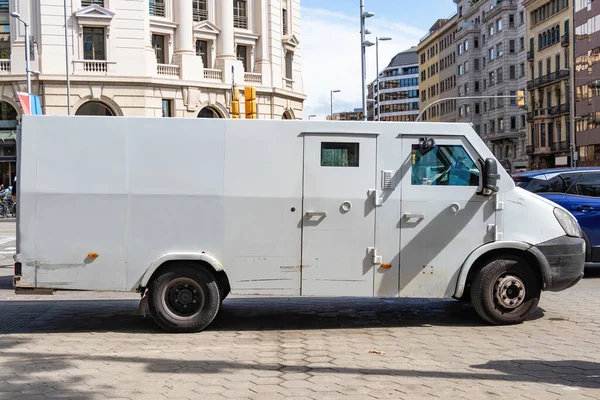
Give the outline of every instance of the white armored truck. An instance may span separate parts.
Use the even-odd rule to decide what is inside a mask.
[[[519,188],[468,124],[291,121],[155,118],[24,116],[18,139],[18,167],[19,191],[14,283],[16,294],[51,293],[57,290],[138,291],[158,325],[171,332],[190,332],[204,330],[216,316],[226,295],[337,296],[452,298],[471,300],[479,316],[495,325],[524,322],[535,310],[542,291],[560,291],[575,285],[583,276],[585,247],[577,221],[566,209]]]

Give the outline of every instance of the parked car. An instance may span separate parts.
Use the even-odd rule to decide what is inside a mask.
[[[531,171],[514,174],[513,178],[519,187],[542,196],[568,209],[577,219],[582,229],[586,243],[586,262],[600,262],[600,167],[591,167],[589,168],[551,169]]]

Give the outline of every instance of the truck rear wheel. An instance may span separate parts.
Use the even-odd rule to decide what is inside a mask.
[[[213,321],[219,310],[221,302],[221,297],[218,284],[214,276],[204,269],[196,266],[179,266],[167,269],[150,282],[148,289],[150,314],[160,327],[170,332],[179,333],[197,332],[203,330]]]
[[[471,295],[472,303],[476,311],[483,319],[494,324],[504,325],[521,323],[531,316],[537,307],[541,292],[540,283],[536,272],[528,262],[521,258],[507,255],[501,258],[490,261],[479,271],[471,286]]]

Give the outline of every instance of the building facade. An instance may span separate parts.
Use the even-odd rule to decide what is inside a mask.
[[[417,53],[417,47],[413,46],[408,50],[398,53],[390,62],[379,74],[379,89],[377,88],[376,80],[369,84],[367,90],[367,97],[369,100],[367,106],[367,120],[393,121],[414,121],[419,113],[419,71]],[[378,102],[374,101],[378,95]]]
[[[490,148],[507,171],[512,172],[526,169],[528,164],[526,153],[526,138],[527,126],[525,110],[518,106],[516,98],[496,98],[500,96],[516,96],[518,90],[525,90],[526,82],[526,48],[525,44],[526,26],[525,10],[520,0],[454,0],[457,5],[458,21],[455,39],[457,80],[457,96],[466,98],[457,102],[456,121],[470,123]]]
[[[574,107],[574,121],[575,143],[578,154],[578,166],[600,166],[600,2],[575,0],[574,15],[575,34],[573,47],[575,52],[574,91],[575,102]]]
[[[431,103],[446,98],[457,96],[456,83],[456,69],[454,65],[456,61],[456,49],[454,42],[456,31],[457,14],[445,19],[438,19],[426,35],[420,41],[418,46],[419,74],[420,111],[426,110],[420,120],[435,122],[454,122],[456,118],[456,99],[442,101],[428,108]]]
[[[572,59],[572,46],[570,22],[573,13],[568,0],[525,0],[523,3],[526,8],[528,23],[527,85],[528,95],[528,145],[527,150],[531,169],[551,168],[570,165],[571,119],[571,90],[570,79]]]
[[[327,120],[342,121],[362,121],[363,119],[363,113],[362,108],[357,108],[352,111],[346,112],[341,112],[335,113],[334,112],[333,117],[329,116],[326,117]]]

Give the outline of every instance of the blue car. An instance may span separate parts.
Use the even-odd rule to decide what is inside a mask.
[[[591,168],[552,169],[531,171],[515,174],[513,178],[519,187],[544,197],[560,205],[571,212],[577,219],[583,231],[583,235],[586,242],[586,262],[600,262],[600,167],[589,167]]]

